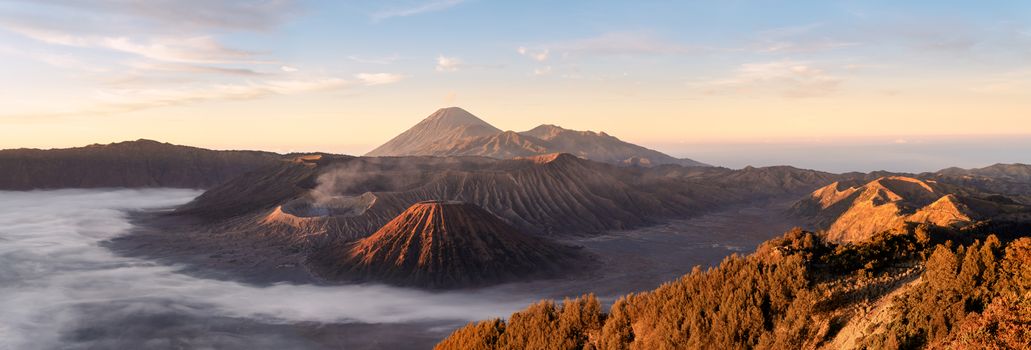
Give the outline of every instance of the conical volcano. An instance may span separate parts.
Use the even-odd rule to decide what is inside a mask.
[[[502,132],[502,131],[459,107],[449,107],[438,110],[414,126],[389,141],[366,154],[366,156],[416,156],[437,155],[442,151],[452,148],[456,144],[469,139],[492,136]]]
[[[320,252],[317,259],[330,269],[329,273],[341,275],[361,280],[377,280],[395,284],[437,288],[469,287],[527,278],[552,276],[573,265],[580,254],[575,249],[521,232],[491,213],[475,205],[457,201],[427,201],[414,204],[369,237],[339,248]]]
[[[675,164],[687,166],[708,166],[702,163],[688,159],[679,159],[654,150],[623,141],[603,132],[569,130],[554,125],[546,124],[524,132],[502,131],[458,106],[440,109],[394,138],[366,154],[373,157],[396,156],[480,156],[503,159],[553,153],[568,153],[590,160],[620,165],[649,166],[664,164]]]

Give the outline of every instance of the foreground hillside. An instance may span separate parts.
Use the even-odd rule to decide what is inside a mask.
[[[1023,349],[1031,347],[1031,272],[1026,263],[1031,260],[1031,238],[1019,236],[1031,233],[1031,228],[1000,225],[985,225],[961,231],[914,224],[904,232],[880,234],[860,243],[834,244],[813,233],[795,230],[765,243],[750,256],[731,256],[718,266],[705,270],[699,269],[652,291],[628,295],[618,299],[607,314],[592,295],[562,302],[542,301],[504,320],[490,320],[467,325],[437,345],[437,349],[806,349],[831,348],[910,349],[914,348]]]
[[[0,190],[20,190],[66,188],[99,188],[118,187],[135,188],[146,187],[209,188],[227,181],[243,173],[280,162],[281,156],[275,153],[252,151],[219,151],[176,145],[141,139],[141,140],[73,148],[48,150],[30,149],[18,149],[0,150]]]

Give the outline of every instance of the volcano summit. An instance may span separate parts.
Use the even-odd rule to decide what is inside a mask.
[[[459,107],[449,107],[438,110],[411,128],[366,154],[366,156],[482,156],[504,159],[533,156],[554,153],[568,153],[585,159],[614,164],[648,166],[664,164],[674,164],[686,166],[707,166],[706,164],[689,159],[679,159],[660,152],[620,140],[603,132],[581,131],[565,129],[558,126],[545,124],[524,132],[502,131]]]

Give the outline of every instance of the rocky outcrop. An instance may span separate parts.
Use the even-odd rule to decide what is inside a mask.
[[[413,205],[368,237],[353,243],[331,245],[312,254],[311,262],[320,273],[335,279],[344,278],[432,288],[449,288],[478,286],[533,277],[554,276],[579,264],[575,261],[582,258],[575,249],[553,243],[544,239],[521,232],[494,215],[472,204],[455,201],[424,201]]]
[[[827,239],[840,242],[862,242],[876,233],[897,230],[907,223],[920,223],[957,228],[985,219],[1020,219],[1029,208],[1015,202],[975,193],[968,189],[940,183],[936,181],[903,176],[886,176],[861,185],[854,181],[836,182],[817,190],[794,205],[793,212],[808,219],[813,225],[826,231]]]
[[[35,149],[18,149],[0,150],[0,190],[26,190],[37,189],[125,187],[132,188],[151,187],[206,188],[214,187],[242,174],[259,168],[273,166],[281,162],[281,156],[274,153],[250,151],[219,151],[176,145],[141,139],[141,140],[74,148],[45,150]]]

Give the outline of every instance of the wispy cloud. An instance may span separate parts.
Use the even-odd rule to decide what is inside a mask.
[[[909,44],[917,49],[931,51],[935,51],[957,53],[966,53],[971,51],[975,46],[979,44],[980,40],[974,37],[960,34],[928,31],[924,32],[915,32],[909,33],[911,42]]]
[[[157,38],[144,42],[138,42],[125,37],[105,38],[100,41],[101,46],[114,50],[129,53],[156,60],[163,61],[209,63],[220,63],[237,62],[246,60],[252,63],[253,54],[246,51],[227,48],[208,36],[197,36],[199,37],[167,38]]]
[[[631,55],[654,54],[683,54],[714,51],[718,49],[708,47],[687,45],[663,39],[647,32],[610,32],[598,36],[570,41],[556,43],[547,46],[553,51],[574,55]]]
[[[487,64],[475,62],[468,62],[456,56],[451,56],[439,55],[436,60],[435,70],[439,72],[454,72],[462,70],[489,70],[504,69],[505,64]]]
[[[82,100],[56,106],[36,106],[24,109],[34,116],[70,116],[120,113],[220,100],[245,100],[337,90],[394,83],[404,79],[403,75],[391,73],[355,73],[352,79],[336,78],[342,74],[313,68],[319,75],[307,74],[274,58],[272,53],[232,48],[223,42],[225,33],[236,31],[263,31],[272,29],[296,12],[297,4],[291,0],[265,0],[261,1],[153,0],[145,4],[122,0],[69,1],[65,0],[40,0],[28,4],[31,16],[23,17],[0,11],[0,29],[21,35],[67,55],[31,54],[17,50],[10,52],[53,65],[86,71],[88,65],[76,59],[75,55],[89,51],[88,57],[104,60],[104,75],[91,74],[79,82],[93,85],[81,94]],[[416,12],[408,11],[396,15],[410,15]]]
[[[525,47],[519,47],[516,51],[521,55],[531,59],[531,60],[542,63],[548,61],[550,54],[550,50],[548,49],[533,50]],[[542,76],[551,74],[553,66],[547,65],[546,66],[536,67],[532,73],[536,76]]]
[[[548,60],[550,52],[548,49],[544,49],[535,51],[524,47],[518,47],[517,52],[522,55],[539,62],[543,62]]]
[[[72,55],[59,53],[32,51],[12,47],[8,46],[0,45],[0,54],[9,55],[28,59],[44,63],[58,68],[91,73],[103,73],[111,71],[106,67],[85,62]]]
[[[464,66],[464,62],[460,59],[456,57],[450,57],[442,55],[439,55],[437,59],[437,64],[435,69],[440,72],[452,72],[457,71]]]
[[[537,61],[543,62],[554,56],[568,57],[573,56],[594,56],[617,55],[622,56],[665,55],[688,55],[738,53],[774,53],[778,54],[821,51],[858,46],[860,42],[853,40],[845,40],[824,32],[824,26],[818,23],[797,26],[774,28],[756,32],[752,38],[736,42],[730,41],[726,46],[718,46],[678,41],[665,38],[651,31],[621,31],[609,32],[590,37],[533,45],[539,49],[532,49],[528,46],[521,46],[516,49],[519,54]]]
[[[346,57],[347,59],[357,63],[372,64],[378,64],[382,65],[389,64],[393,63],[401,59],[400,55],[394,54],[391,55],[375,57],[371,56],[367,56],[351,55]]]
[[[380,21],[396,17],[406,17],[431,12],[444,10],[458,5],[464,2],[464,0],[436,0],[433,1],[422,3],[407,7],[399,8],[394,8],[377,12],[372,14],[371,17],[374,21]]]
[[[1025,68],[1006,72],[989,76],[972,86],[969,90],[977,93],[999,95],[1016,95],[1031,96],[1031,68]]]
[[[4,117],[62,117],[88,115],[89,116],[130,112],[163,107],[183,105],[209,101],[240,100],[248,100],[280,95],[293,95],[313,92],[339,90],[355,86],[354,82],[336,78],[317,78],[313,79],[273,80],[254,81],[241,83],[193,85],[179,87],[169,87],[110,89],[96,91],[89,105],[70,106],[60,110],[43,110],[30,114],[8,115]]]
[[[82,1],[60,0],[32,0],[33,4],[46,6],[63,7],[77,14],[78,19],[100,19],[108,25],[117,24],[112,22],[132,22],[132,28],[154,31],[179,32],[186,30],[223,29],[236,30],[267,30],[279,25],[299,12],[300,8],[298,1],[292,0],[222,0],[218,1],[204,0],[149,0],[144,3],[124,0],[96,0]],[[77,23],[66,23],[73,26]]]
[[[773,94],[791,98],[800,98],[826,96],[835,92],[844,80],[808,62],[782,60],[782,61],[743,64],[739,66],[731,77],[724,79],[710,80],[697,85],[703,92],[709,94],[715,94],[743,96],[765,94]]]
[[[333,77],[301,77],[293,79],[284,79],[272,78],[260,80],[252,80],[236,83],[201,83],[186,81],[181,85],[170,86],[147,84],[117,83],[108,88],[96,90],[85,105],[65,106],[60,110],[52,110],[40,109],[32,114],[20,113],[16,115],[0,115],[4,117],[61,117],[87,115],[91,116],[131,112],[164,107],[186,105],[210,101],[252,100],[277,96],[286,96],[310,93],[346,90],[362,86],[370,86],[396,83],[404,79],[404,75],[392,73],[362,73],[354,75],[354,81]]]
[[[266,74],[248,68],[226,67],[186,63],[166,62],[132,62],[127,65],[137,70],[156,72],[189,73],[196,73],[207,74],[211,73],[224,75],[243,76],[258,76]]]
[[[828,29],[820,22],[802,25],[774,28],[761,31],[755,34],[755,43],[750,45],[750,51],[765,53],[790,53],[824,51],[860,45],[858,42],[838,39],[824,32]]]
[[[156,37],[141,41],[122,36],[81,36],[51,29],[30,27],[19,25],[7,25],[3,28],[30,38],[49,44],[85,48],[97,48],[132,54],[159,61],[203,63],[226,63],[252,59],[253,54],[246,51],[227,48],[209,36],[171,37]]]
[[[354,76],[365,85],[379,85],[395,83],[401,81],[406,77],[404,75],[392,73],[361,73]]]
[[[875,42],[881,47],[896,46],[914,51],[923,54],[961,56],[978,52],[973,48],[999,37],[1001,33],[997,33],[961,20],[941,18],[923,18],[917,19],[877,21],[849,28],[856,36],[871,42]],[[1009,50],[1008,43],[994,48],[1003,51]]]

